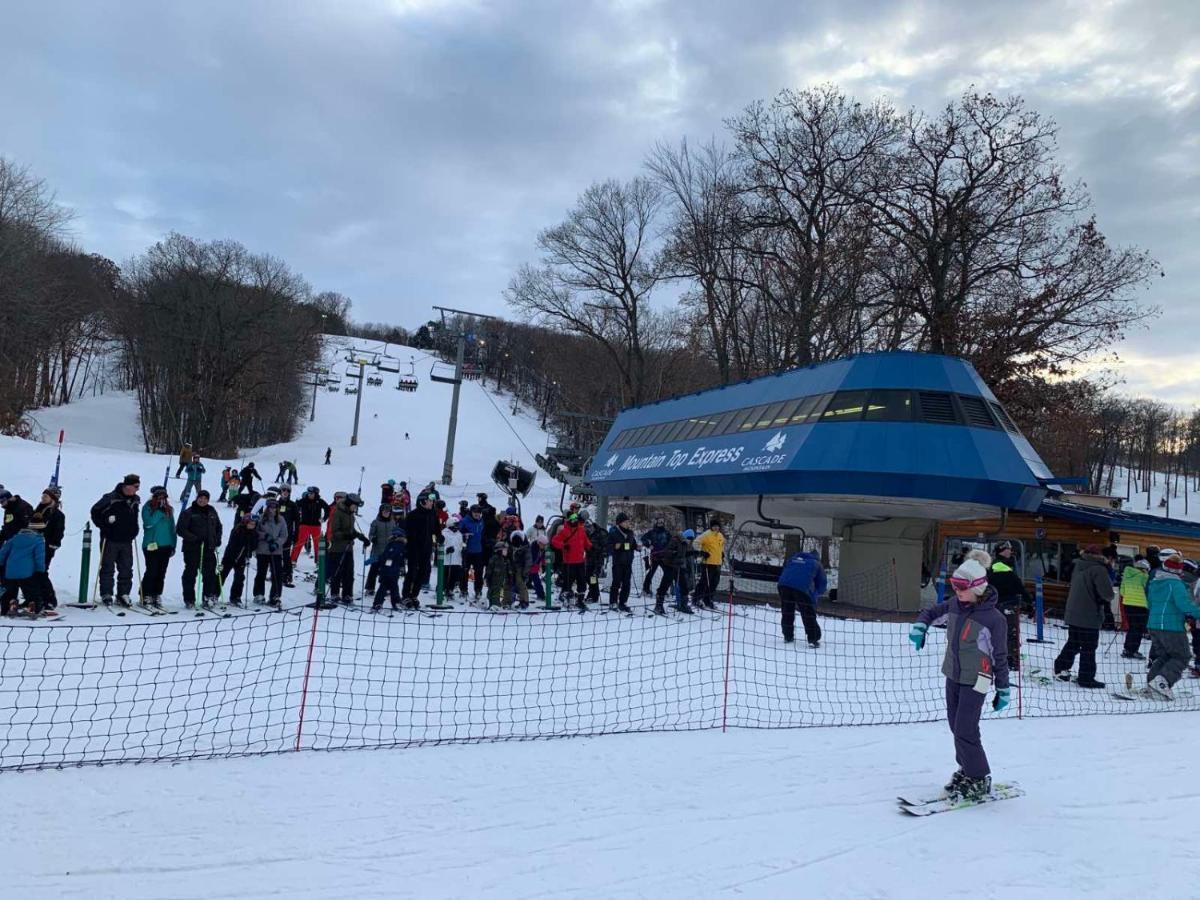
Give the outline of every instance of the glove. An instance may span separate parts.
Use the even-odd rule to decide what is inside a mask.
[[[454,547],[447,547],[445,550],[445,554],[448,555],[452,554],[456,551]]]
[[[996,691],[992,704],[995,711],[1000,711],[1008,707],[1010,702],[1010,688],[1001,688]]]
[[[912,625],[907,638],[913,643],[916,650],[921,650],[925,644],[926,634],[928,627],[924,622],[917,622]]]
[[[372,565],[378,560],[373,556],[369,556],[365,561],[367,565]]]
[[[370,540],[361,534],[356,535],[357,539],[361,541],[364,546],[370,546]]]

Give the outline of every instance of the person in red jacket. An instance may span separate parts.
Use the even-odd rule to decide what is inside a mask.
[[[587,588],[585,560],[587,552],[592,545],[578,516],[572,513],[554,535],[551,543],[555,550],[559,551],[563,568],[563,578],[564,600],[568,601],[574,595],[576,608],[583,612],[588,608],[585,601]]]

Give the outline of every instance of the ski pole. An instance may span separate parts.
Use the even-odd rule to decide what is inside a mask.
[[[99,564],[97,570],[96,579],[93,591],[92,600],[93,605],[97,605],[98,587],[101,572],[103,568],[105,560],[106,539],[102,535],[101,539]]]
[[[54,473],[50,481],[51,486],[57,486],[59,482],[60,468],[62,448],[65,434],[65,430],[60,430],[58,441],[58,449]]]
[[[363,479],[365,472],[365,465],[360,468],[360,479],[357,493],[361,496],[362,489]]]
[[[136,548],[132,548],[138,580],[139,604],[145,605],[145,598],[140,558],[137,552]]]

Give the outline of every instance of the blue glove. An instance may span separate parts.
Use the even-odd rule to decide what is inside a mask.
[[[993,710],[1000,711],[1008,707],[1010,702],[1010,688],[999,688],[996,692],[993,702]]]
[[[377,561],[375,556],[370,556],[365,561],[367,565],[373,565]]]
[[[926,634],[928,627],[925,623],[917,622],[911,626],[908,638],[914,645],[915,649],[919,651],[923,648],[926,638]]]

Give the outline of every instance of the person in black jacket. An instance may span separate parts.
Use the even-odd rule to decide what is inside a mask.
[[[428,581],[431,571],[431,561],[437,530],[437,519],[433,506],[434,500],[429,494],[423,493],[417,497],[417,507],[406,516],[403,527],[407,538],[406,554],[408,561],[402,596],[409,608],[419,608],[419,594],[422,586]]]
[[[314,554],[320,538],[321,526],[328,517],[330,508],[328,503],[321,498],[317,487],[309,486],[297,504],[299,519],[297,535],[292,548],[291,559],[293,564],[311,539]]]
[[[247,490],[244,486],[242,490],[235,499],[235,508],[239,518],[244,515],[251,514],[255,506],[262,497],[260,493],[251,488]]]
[[[1004,614],[1007,627],[1007,645],[1009,668],[1016,672],[1020,667],[1020,614],[1022,607],[1029,603],[1029,596],[1018,570],[1013,547],[1010,541],[1001,541],[996,548],[996,556],[988,572],[988,583],[998,591],[997,608]]]
[[[240,606],[245,582],[245,573],[248,562],[254,558],[258,542],[257,525],[251,515],[243,515],[231,532],[221,561],[220,582],[223,586],[231,571],[234,576],[229,593],[229,602],[236,606]]]
[[[0,545],[28,526],[33,514],[33,509],[28,502],[6,490],[0,490],[0,507],[3,511],[0,526]]]
[[[292,550],[297,538],[299,523],[299,511],[298,504],[291,499],[291,488],[289,484],[284,484],[279,487],[278,507],[279,515],[288,523],[288,539],[282,557],[283,583],[284,587],[294,587],[293,578]]]
[[[102,602],[109,607],[113,604],[114,569],[116,573],[117,603],[122,606],[130,606],[129,596],[133,586],[133,543],[139,534],[140,524],[140,499],[137,494],[140,483],[139,475],[129,474],[109,493],[100,498],[90,511],[91,521],[99,529],[101,540],[99,587]]]
[[[497,541],[500,532],[501,524],[497,516],[497,509],[488,502],[487,493],[477,493],[477,505],[481,511],[481,516],[484,526],[482,542],[485,566],[489,560],[494,546]]]
[[[43,609],[55,609],[57,605],[56,593],[49,576],[50,564],[61,544],[65,533],[65,517],[61,509],[61,490],[56,486],[50,486],[43,491],[40,503],[35,509],[31,518],[31,524],[42,522],[41,532],[45,543],[45,562],[46,570],[41,581],[41,589]]]
[[[240,479],[242,492],[253,491],[254,487],[253,483],[253,479],[258,478],[261,482],[263,479],[252,461],[240,470]]]
[[[609,597],[609,606],[623,612],[630,612],[627,602],[631,591],[633,560],[639,544],[634,531],[628,527],[629,516],[625,511],[617,514],[614,525],[608,531],[608,546],[612,559],[612,579]]]
[[[590,548],[586,551],[585,560],[585,572],[587,583],[587,603],[598,603],[600,599],[600,580],[607,562],[608,551],[607,532],[592,521],[586,509],[579,514],[585,523],[585,531],[591,543]]]
[[[221,544],[223,527],[216,509],[211,506],[209,491],[201,489],[190,507],[181,514],[177,527],[177,535],[181,539],[184,564],[182,583],[185,607],[195,608],[195,591],[197,572],[201,572],[202,588],[202,605],[210,607],[215,601],[219,592],[216,561],[216,550]]]

